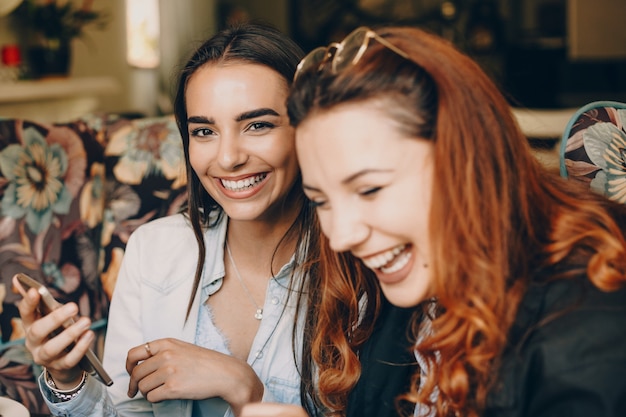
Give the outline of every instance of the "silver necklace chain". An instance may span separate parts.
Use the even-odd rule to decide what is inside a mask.
[[[256,308],[256,311],[254,317],[255,319],[260,320],[263,318],[263,308],[259,307],[248,288],[245,284],[239,271],[236,265],[229,246],[227,240],[225,244],[229,259],[233,267],[235,274],[250,300]]]

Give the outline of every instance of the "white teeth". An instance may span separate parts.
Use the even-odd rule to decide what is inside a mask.
[[[407,252],[400,255],[397,259],[389,268],[381,267],[380,270],[384,273],[389,274],[397,271],[403,268],[409,261],[411,257],[411,252]]]
[[[246,190],[254,186],[266,178],[267,174],[261,174],[256,176],[247,178],[243,180],[233,181],[221,179],[222,185],[227,189],[231,191],[236,191],[234,192]]]
[[[363,260],[364,264],[371,269],[381,269],[382,272],[389,273],[394,272],[406,265],[411,256],[410,251],[401,257],[392,265],[388,268],[382,268],[397,258],[406,248],[406,244],[403,244],[385,252]]]

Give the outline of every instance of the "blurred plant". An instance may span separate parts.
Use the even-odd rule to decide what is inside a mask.
[[[25,0],[12,14],[25,30],[27,30],[37,37],[49,40],[58,40],[62,42],[66,42],[74,38],[82,37],[86,26],[93,26],[97,29],[104,29],[108,23],[108,17],[104,12],[93,9],[93,0],[74,1],[70,0]]]

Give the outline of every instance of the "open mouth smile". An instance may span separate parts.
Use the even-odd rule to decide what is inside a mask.
[[[230,191],[236,192],[245,191],[250,189],[254,187],[261,182],[267,177],[267,173],[264,173],[249,177],[245,179],[235,181],[231,180],[220,179],[222,186],[226,189]]]
[[[408,263],[412,256],[410,249],[410,245],[406,244],[402,244],[384,252],[362,260],[367,267],[373,270],[377,270],[386,274],[390,274],[400,270]]]

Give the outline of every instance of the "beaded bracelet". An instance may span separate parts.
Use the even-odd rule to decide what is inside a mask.
[[[87,374],[84,370],[82,373],[82,377],[80,383],[75,387],[71,389],[67,390],[62,390],[58,389],[54,381],[46,368],[44,368],[44,380],[47,386],[51,391],[54,396],[62,402],[68,401],[76,397],[82,390],[86,384]]]

